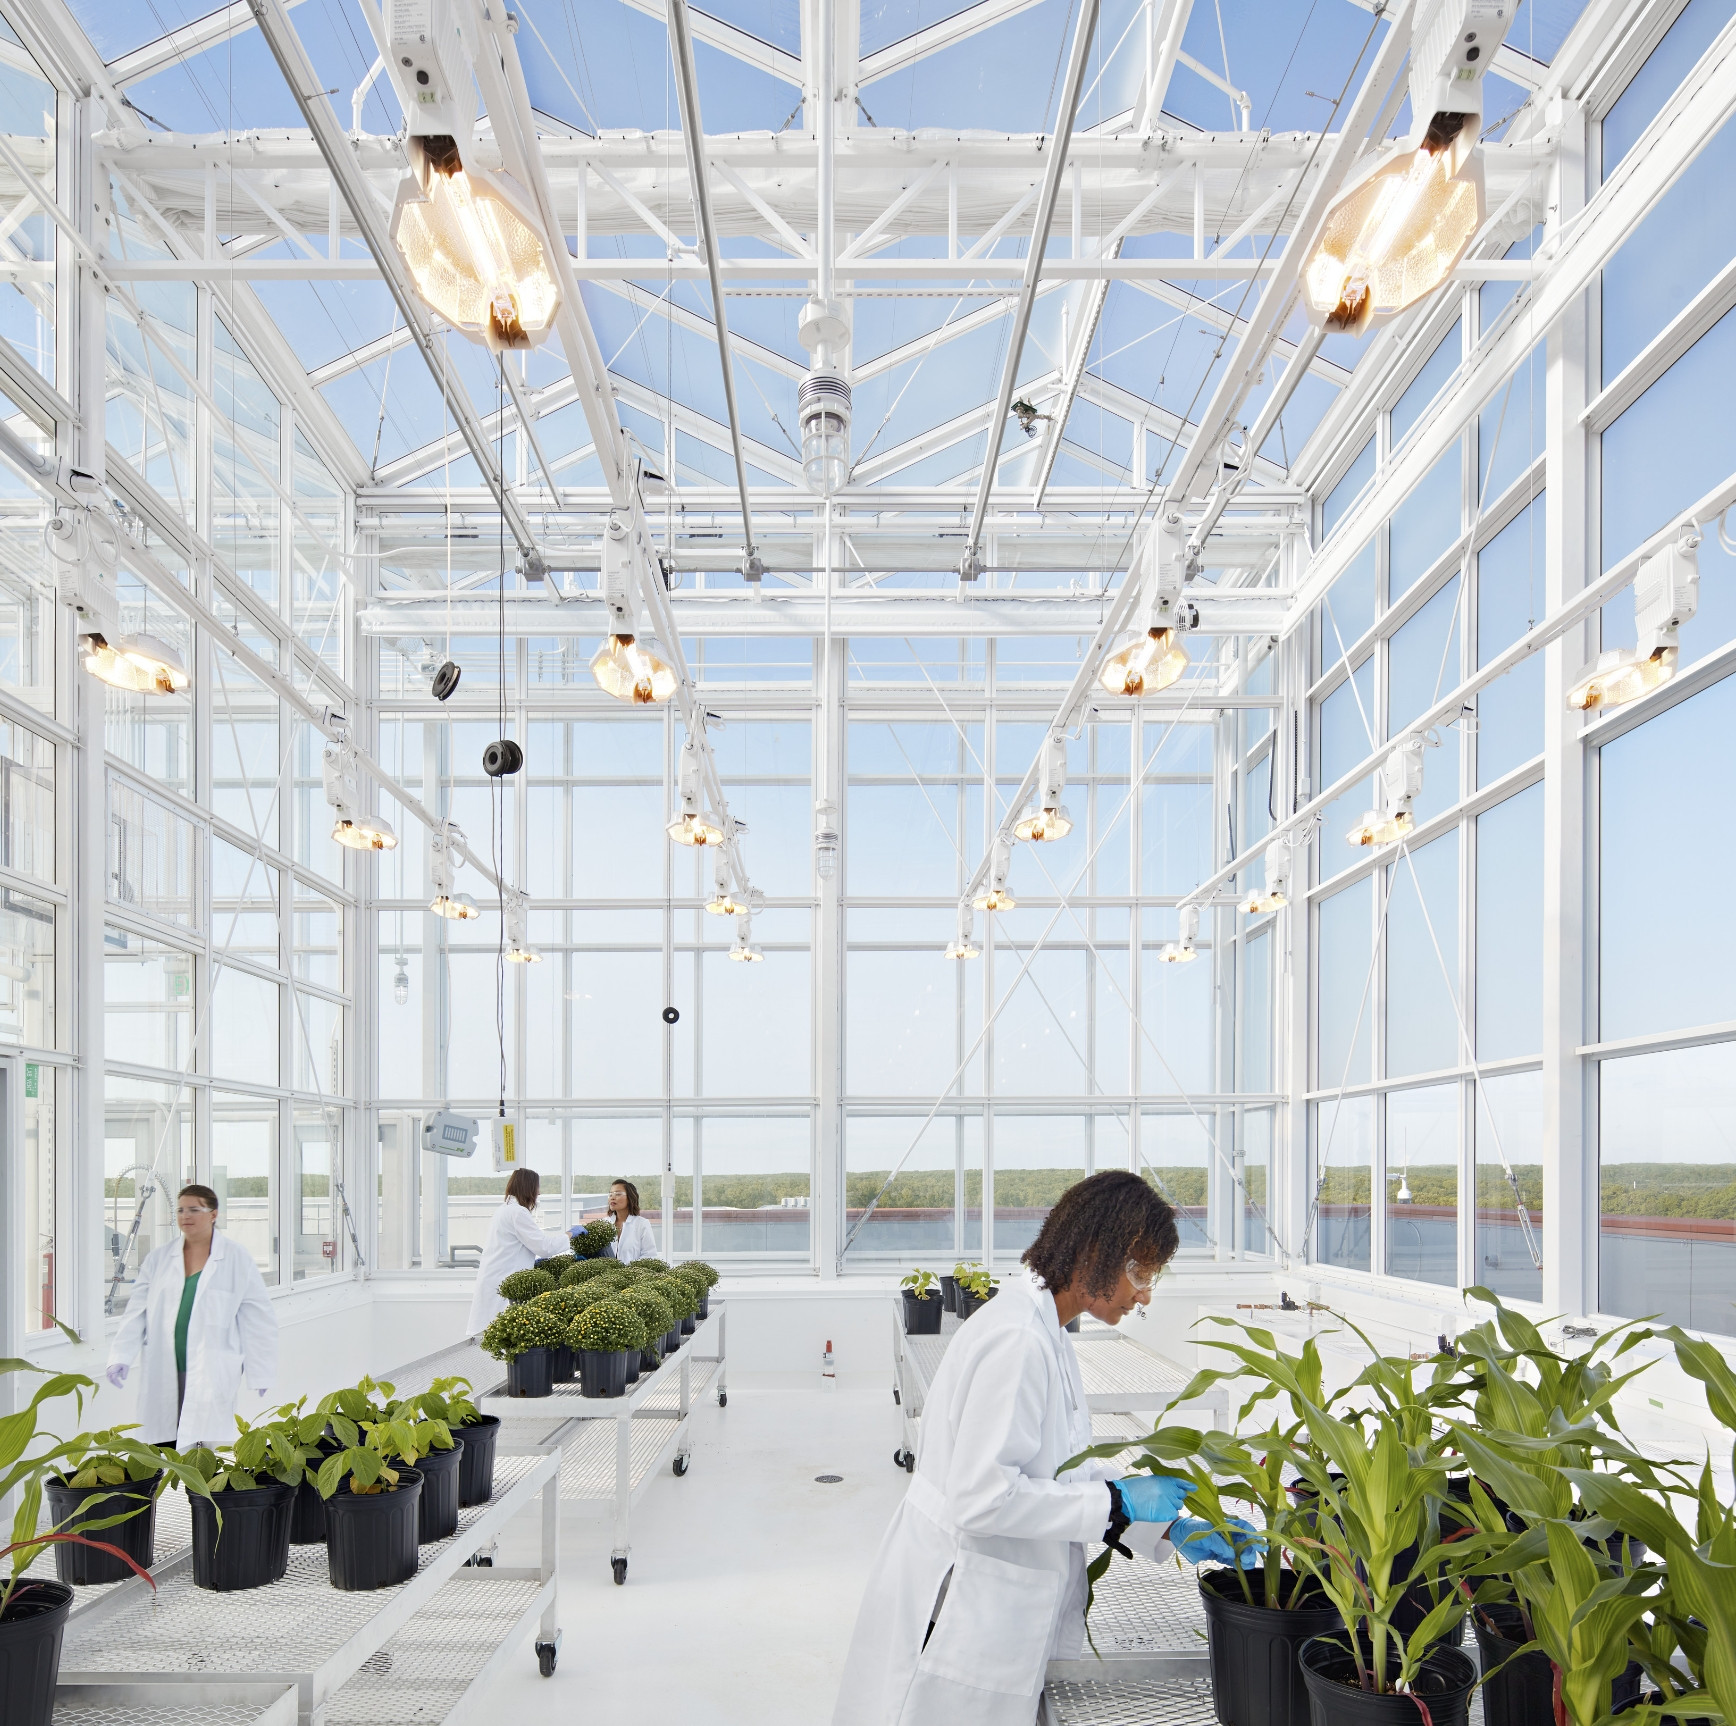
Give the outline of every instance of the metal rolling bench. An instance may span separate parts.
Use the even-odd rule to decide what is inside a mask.
[[[615,1583],[623,1586],[629,1569],[631,1505],[667,1459],[677,1477],[687,1474],[691,1455],[689,1423],[696,1399],[712,1388],[719,1408],[727,1406],[725,1308],[721,1301],[712,1301],[710,1311],[679,1350],[617,1398],[585,1398],[578,1383],[555,1385],[553,1396],[533,1399],[505,1396],[499,1383],[477,1400],[480,1409],[516,1426],[534,1420],[549,1429],[541,1440],[561,1450],[560,1494],[564,1500],[614,1504],[614,1541],[610,1561]],[[697,1353],[702,1343],[711,1345],[711,1353]],[[604,1423],[614,1422],[612,1435]]]
[[[1086,1315],[1074,1339],[1089,1407],[1094,1415],[1147,1415],[1141,1430],[1129,1433],[1130,1440],[1149,1430],[1157,1414],[1173,1406],[1192,1375],[1134,1341],[1122,1328],[1106,1325]],[[894,1454],[895,1465],[913,1470],[918,1427],[925,1401],[946,1350],[962,1322],[952,1313],[944,1314],[939,1335],[905,1335],[902,1320],[902,1303],[894,1298],[895,1372],[894,1399],[901,1411],[901,1442]],[[1210,1411],[1215,1426],[1228,1409],[1227,1393],[1220,1387],[1189,1403],[1190,1407]]]
[[[494,1497],[461,1513],[457,1534],[422,1546],[419,1572],[405,1584],[366,1593],[332,1588],[324,1546],[292,1547],[285,1578],[261,1590],[217,1594],[193,1586],[190,1546],[184,1545],[152,1566],[156,1592],[140,1578],[88,1593],[68,1621],[60,1667],[66,1719],[88,1726],[165,1726],[172,1720],[210,1726],[381,1726],[444,1720],[487,1685],[510,1649],[535,1622],[539,1668],[552,1675],[558,1654],[557,1595],[559,1454],[497,1454]],[[479,1566],[470,1559],[541,1497],[541,1553],[535,1567]],[[388,1682],[400,1655],[413,1665]]]

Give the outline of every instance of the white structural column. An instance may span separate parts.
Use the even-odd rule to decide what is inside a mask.
[[[1545,1311],[1578,1314],[1595,1307],[1595,1220],[1585,1207],[1595,1209],[1598,1192],[1586,1077],[1578,1048],[1586,1040],[1587,920],[1585,889],[1587,774],[1579,715],[1565,708],[1565,691],[1595,647],[1595,619],[1568,630],[1544,651],[1544,791],[1542,1159],[1543,1215],[1540,1237],[1544,1260],[1542,1294]],[[1548,340],[1546,398],[1546,602],[1551,612],[1582,589],[1596,547],[1588,542],[1588,435],[1581,418],[1588,394],[1589,332],[1587,295],[1580,294],[1553,327]],[[1552,203],[1556,228],[1578,216],[1586,194],[1585,120],[1581,107],[1563,103],[1551,123],[1560,131],[1561,147]]]
[[[72,860],[71,942],[74,956],[75,1133],[69,1193],[57,1196],[61,1239],[56,1242],[56,1311],[86,1335],[101,1336],[103,1327],[103,1177],[105,1146],[105,1057],[103,908],[106,900],[107,832],[104,684],[77,672],[72,629],[57,629],[58,674],[72,679],[77,744],[74,777],[76,820]],[[62,268],[72,278],[72,331],[65,348],[75,369],[68,391],[81,417],[77,431],[61,427],[61,450],[100,481],[105,476],[105,297],[96,273],[67,246],[57,246]],[[61,161],[69,168],[77,223],[84,240],[94,248],[93,135],[102,124],[101,101],[89,96],[70,103],[71,135]]]
[[[832,1279],[839,1275],[844,1234],[843,1041],[843,923],[840,900],[845,859],[842,854],[830,879],[813,878],[817,901],[813,932],[813,954],[815,1090],[818,1110],[815,1175],[810,1200],[811,1250],[821,1278]],[[817,644],[819,708],[814,728],[813,749],[817,783],[824,798],[837,806],[836,827],[846,842],[844,777],[845,755],[843,696],[846,640],[828,635]]]

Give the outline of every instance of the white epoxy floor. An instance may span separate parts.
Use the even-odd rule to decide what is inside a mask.
[[[564,1507],[560,1575],[563,1642],[556,1675],[540,1678],[529,1641],[510,1660],[482,1706],[462,1718],[465,1726],[528,1726],[586,1718],[619,1718],[658,1726],[825,1726],[869,1565],[907,1478],[891,1461],[900,1431],[889,1388],[761,1388],[732,1381],[726,1410],[707,1397],[694,1419],[691,1472],[679,1480],[665,1468],[634,1508],[629,1581],[617,1589],[610,1575],[611,1520],[584,1507]],[[520,1561],[516,1541],[502,1544],[500,1563]],[[822,1472],[843,1475],[842,1484],[816,1484]]]

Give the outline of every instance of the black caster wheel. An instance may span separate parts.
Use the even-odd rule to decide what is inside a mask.
[[[906,1454],[901,1446],[894,1450],[893,1458],[894,1466],[902,1468],[906,1467]]]
[[[673,1472],[676,1477],[682,1477],[687,1474],[690,1464],[690,1459],[687,1455],[679,1454],[673,1458],[672,1465]]]
[[[904,1468],[907,1474],[913,1474],[915,1457],[913,1452],[905,1452]]]
[[[628,1560],[624,1557],[618,1557],[611,1560],[614,1581],[617,1586],[623,1586],[627,1577]]]
[[[728,1394],[726,1390],[717,1392],[717,1405],[722,1408],[727,1406]]]
[[[892,1392],[893,1398],[895,1405],[901,1406],[901,1392],[895,1387]]]
[[[558,1651],[556,1644],[539,1642],[536,1646],[539,1670],[541,1675],[546,1678],[552,1676],[556,1670]]]

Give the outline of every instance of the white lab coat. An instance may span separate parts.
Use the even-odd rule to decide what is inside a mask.
[[[532,1267],[537,1259],[569,1253],[571,1244],[567,1235],[560,1231],[544,1231],[533,1222],[531,1212],[508,1196],[494,1214],[480,1264],[467,1324],[467,1335],[478,1335],[508,1303],[498,1292],[499,1283],[510,1273]]]
[[[243,1377],[255,1392],[269,1392],[277,1373],[279,1324],[257,1267],[249,1253],[217,1229],[196,1290],[188,1329],[185,1397],[177,1417],[177,1374],[174,1333],[185,1281],[183,1245],[179,1238],[153,1250],[143,1260],[122,1322],[112,1342],[108,1364],[132,1366],[143,1355],[137,1376],[139,1435],[144,1442],[187,1445],[229,1443],[236,1437],[236,1399]]]
[[[972,1316],[951,1341],[924,1407],[914,1475],[881,1544],[865,1591],[833,1718],[833,1726],[1032,1726],[1050,1658],[1079,1658],[1084,1628],[1086,1544],[1100,1540],[1111,1517],[1111,1494],[1105,1482],[1125,1472],[1113,1462],[1087,1462],[1056,1480],[1058,1466],[1092,1443],[1090,1415],[1072,1341],[1061,1328],[1053,1299],[1036,1278],[1021,1273]]]
[[[621,1263],[630,1263],[649,1257],[657,1256],[657,1243],[651,1226],[642,1215],[630,1215],[621,1223],[614,1247],[614,1255]]]

